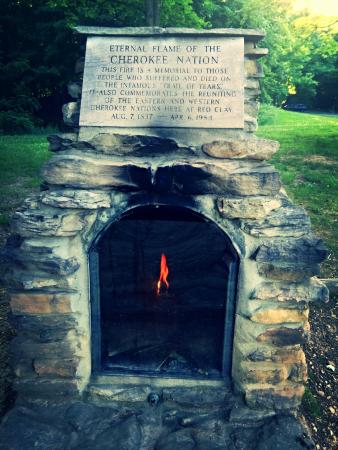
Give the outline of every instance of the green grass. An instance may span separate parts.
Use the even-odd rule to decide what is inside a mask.
[[[46,134],[40,134],[38,135],[28,135],[0,136],[0,225],[6,225],[12,212],[20,205],[25,197],[34,190],[36,190],[41,182],[39,175],[39,171],[42,165],[50,156],[48,149],[48,143],[46,139]]]
[[[338,197],[337,180],[338,154],[338,117],[290,112],[271,107],[262,106],[260,116],[260,125],[257,135],[263,137],[279,141],[282,145],[278,153],[270,160],[280,172],[282,180],[288,193],[294,202],[305,207],[311,216],[313,226],[317,233],[324,238],[330,251],[329,260],[323,264],[323,277],[337,276],[337,267],[338,245],[336,237],[338,233],[337,226]],[[39,186],[41,180],[38,174],[42,163],[50,157],[45,133],[36,135],[0,136],[0,226],[6,225],[12,211],[20,205],[25,197]]]
[[[307,387],[306,385],[304,394],[302,399],[302,403],[307,412],[314,418],[317,418],[322,416],[322,409],[321,405],[319,401],[313,394],[308,386]]]
[[[337,240],[338,184],[337,178],[338,160],[338,117],[290,112],[271,107],[263,106],[260,115],[260,125],[257,135],[263,137],[279,141],[282,146],[270,161],[278,169],[287,192],[294,202],[305,207],[311,218],[313,227],[317,233],[324,238],[330,252],[328,260],[323,264],[322,270],[323,276],[328,277],[337,276],[337,268],[338,246]]]

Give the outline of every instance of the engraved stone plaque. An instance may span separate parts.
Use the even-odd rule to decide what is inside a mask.
[[[187,36],[183,37],[163,36],[156,37],[108,36],[93,36],[87,38],[87,44],[80,116],[80,126],[125,127],[231,128],[244,128],[244,38],[240,37]]]

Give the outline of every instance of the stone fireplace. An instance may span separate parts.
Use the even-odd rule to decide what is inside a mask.
[[[82,92],[74,82],[70,90],[75,99],[64,107],[65,122],[70,126],[69,133],[50,136],[50,148],[54,155],[44,166],[42,191],[26,201],[13,218],[13,234],[6,246],[12,312],[17,333],[12,343],[13,365],[16,377],[14,386],[20,399],[57,401],[84,398],[113,401],[145,402],[155,390],[163,400],[193,395],[201,403],[223,398],[230,390],[242,394],[250,408],[294,409],[301,400],[307,375],[305,357],[301,346],[309,332],[308,302],[327,300],[327,290],[315,277],[325,256],[322,241],[312,233],[308,217],[302,208],[293,205],[283,189],[276,169],[265,161],[279,148],[277,142],[256,138],[259,85],[262,72],[258,59],[268,53],[256,44],[264,35],[256,30],[203,30],[203,39],[240,39],[243,44],[243,125],[212,128],[212,121],[203,127],[119,127],[78,123]],[[129,29],[79,28],[88,38],[109,37],[112,41],[132,37],[137,39],[202,38],[196,30]]]

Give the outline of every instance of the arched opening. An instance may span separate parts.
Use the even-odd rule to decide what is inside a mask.
[[[218,378],[230,376],[238,256],[227,235],[214,223],[192,210],[180,207],[148,205],[131,209],[102,232],[93,245],[90,254],[92,321],[92,339],[93,371],[97,373],[133,374],[201,378]]]

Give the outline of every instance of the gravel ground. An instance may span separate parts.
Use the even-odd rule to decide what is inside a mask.
[[[337,333],[337,323],[338,309],[337,298],[332,297],[327,304],[312,306],[310,313],[310,319],[311,331],[310,338],[305,348],[308,363],[309,375],[308,385],[303,400],[301,410],[312,433],[317,449],[324,450],[329,450],[338,449],[338,393],[337,382],[338,360],[337,342],[338,338]]]

